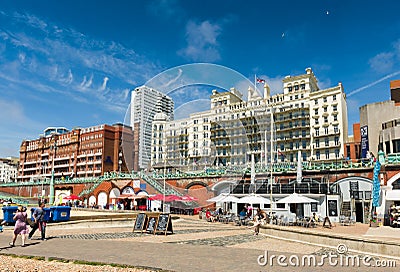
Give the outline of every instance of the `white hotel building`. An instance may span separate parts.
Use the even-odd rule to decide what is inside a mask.
[[[334,161],[344,156],[344,148],[348,133],[347,110],[346,98],[341,82],[336,86],[326,89],[319,89],[317,80],[311,68],[307,68],[305,74],[294,76],[286,76],[283,80],[283,92],[271,96],[269,86],[265,84],[263,97],[249,88],[247,101],[243,101],[241,92],[234,89],[219,93],[214,90],[211,96],[211,110],[191,114],[189,118],[173,121],[163,114],[157,114],[154,119],[152,129],[151,154],[151,165],[156,168],[165,163],[171,166],[185,166],[202,169],[205,165],[230,166],[249,164],[253,153],[256,163],[261,163],[269,162],[272,148],[274,161],[283,162],[296,162],[299,150],[303,161]],[[271,116],[273,116],[272,130],[271,134]]]

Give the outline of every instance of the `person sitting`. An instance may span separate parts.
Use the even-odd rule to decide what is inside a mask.
[[[243,208],[239,214],[239,221],[240,225],[246,225],[247,212],[245,208]]]
[[[206,217],[207,221],[211,222],[215,222],[215,217],[214,217],[209,209],[207,209],[206,213]]]

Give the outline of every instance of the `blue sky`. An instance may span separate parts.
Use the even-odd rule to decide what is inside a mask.
[[[129,102],[129,91],[143,84],[162,71],[181,65],[199,62],[213,63],[233,69],[251,80],[255,73],[269,82],[274,92],[280,92],[281,80],[286,75],[303,74],[306,67],[312,67],[322,88],[334,86],[341,81],[348,96],[349,124],[359,121],[358,108],[365,104],[389,99],[389,81],[400,78],[400,20],[398,16],[399,1],[331,1],[327,0],[291,1],[140,1],[71,0],[67,1],[15,1],[2,1],[0,11],[0,157],[17,156],[22,139],[35,139],[47,126],[84,127],[105,123],[123,122]],[[179,91],[174,98],[178,107],[189,99],[187,95],[179,96]],[[199,99],[208,99],[208,94],[204,92],[189,92]]]

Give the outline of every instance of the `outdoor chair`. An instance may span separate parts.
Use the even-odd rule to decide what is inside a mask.
[[[293,217],[289,217],[288,220],[288,226],[292,225],[293,227],[296,223],[296,219]]]

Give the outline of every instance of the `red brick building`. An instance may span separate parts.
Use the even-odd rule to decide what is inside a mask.
[[[121,124],[108,125],[104,124],[85,128],[77,128],[70,131],[65,129],[60,132],[54,129],[50,134],[47,128],[43,136],[34,140],[26,140],[22,142],[20,149],[20,165],[18,173],[18,181],[29,181],[50,178],[54,167],[54,178],[79,177],[94,177],[101,176],[106,172],[123,172],[132,170],[133,166],[133,132],[131,127]]]

